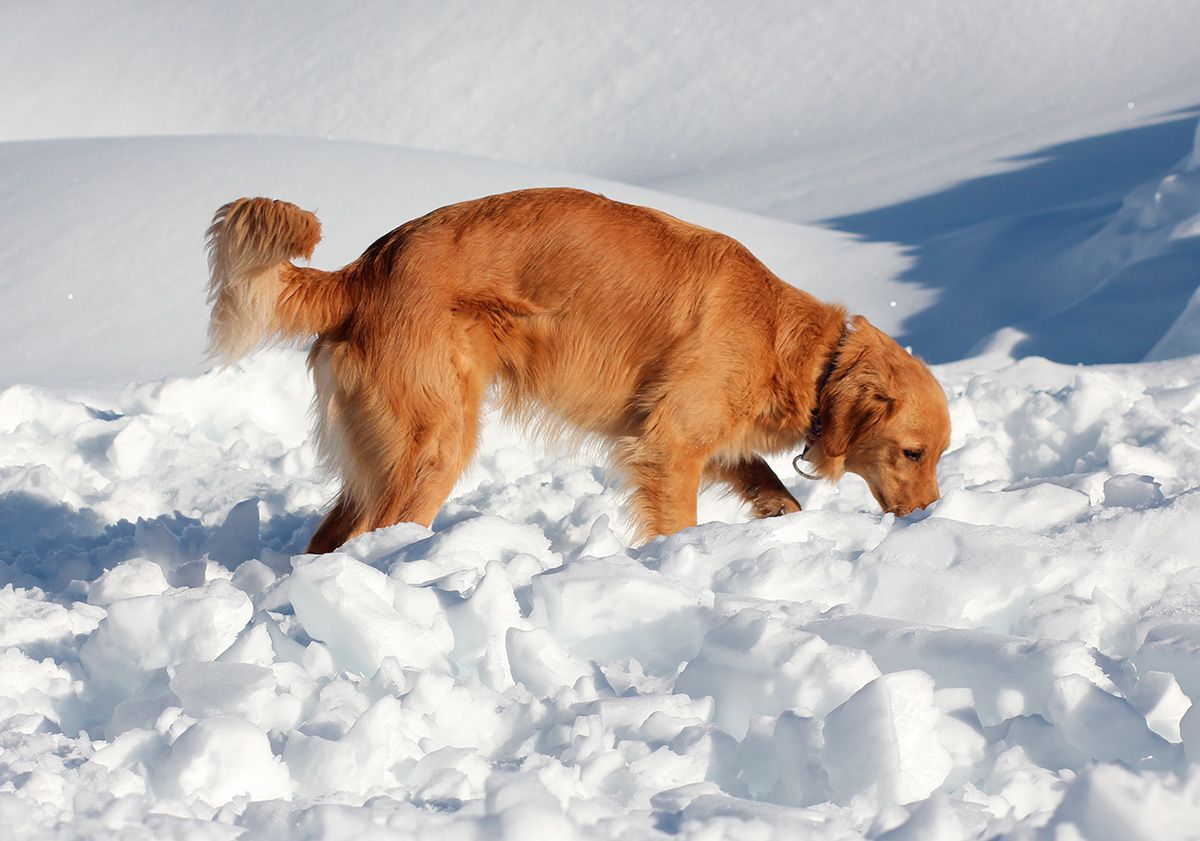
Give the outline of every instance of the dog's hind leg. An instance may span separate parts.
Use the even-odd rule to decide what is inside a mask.
[[[478,439],[481,407],[487,383],[486,372],[474,370],[462,359],[452,374],[428,382],[423,399],[416,405],[406,404],[403,418],[392,415],[385,421],[377,417],[373,426],[377,445],[371,448],[374,456],[372,487],[358,531],[367,531],[406,521],[429,526],[473,456]]]
[[[466,433],[467,418],[457,418],[447,422],[415,430],[409,451],[385,470],[381,494],[369,506],[361,531],[368,531],[402,522],[414,522],[429,526],[452,490],[456,481],[473,454],[475,435]]]
[[[634,488],[633,499],[640,521],[642,537],[647,539],[658,535],[668,535],[697,524],[697,498],[704,461],[703,457],[668,448],[662,448],[639,439],[634,445],[625,449],[620,458],[623,467],[630,475]]]
[[[307,553],[319,554],[329,552],[341,546],[352,536],[362,531],[359,525],[361,514],[353,504],[345,490],[343,490],[330,510],[325,516],[310,540],[306,549]]]
[[[697,524],[697,500],[701,478],[707,455],[695,442],[697,436],[688,434],[688,427],[678,422],[681,416],[670,399],[662,399],[647,416],[640,434],[622,439],[616,451],[617,461],[629,476],[633,487],[633,502],[639,518],[642,538],[671,534]]]
[[[709,480],[726,484],[742,499],[751,506],[754,516],[760,518],[776,516],[800,511],[801,507],[763,458],[757,456],[731,461],[714,459],[707,464],[704,471],[704,477]]]

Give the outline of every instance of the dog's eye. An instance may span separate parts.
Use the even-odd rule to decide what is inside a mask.
[[[919,462],[922,455],[922,451],[906,449],[902,451],[904,456],[911,461],[915,462]]]

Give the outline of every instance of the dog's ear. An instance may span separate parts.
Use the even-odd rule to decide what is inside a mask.
[[[844,458],[856,444],[894,415],[897,407],[897,402],[879,369],[872,361],[871,343],[867,342],[844,354],[822,393],[819,408],[819,416],[822,424],[821,441],[825,454],[834,458]]]

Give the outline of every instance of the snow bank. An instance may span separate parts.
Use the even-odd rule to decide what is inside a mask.
[[[7,752],[0,809],[30,837],[63,820],[81,834],[153,826],[168,836],[217,822],[272,838],[298,823],[330,838],[376,824],[414,833],[550,832],[557,837],[748,831],[751,825],[841,837],[1032,837],[1070,824],[1091,837],[1172,837],[1173,827],[1200,814],[1193,768],[1200,751],[1200,587],[1193,570],[1200,510],[1200,385],[1193,360],[1088,369],[994,358],[942,367],[956,430],[941,471],[945,498],[928,512],[901,520],[878,514],[865,486],[851,477],[836,487],[788,479],[806,510],[781,519],[748,522],[735,502],[705,494],[701,513],[714,521],[639,549],[629,546],[620,518],[620,489],[602,466],[541,448],[490,422],[477,461],[432,529],[403,524],[358,538],[337,554],[299,555],[329,487],[317,477],[297,420],[309,398],[300,351],[262,352],[231,371],[131,388],[103,410],[25,385],[0,392],[4,413],[0,567],[0,736]],[[253,422],[229,408],[240,382],[257,391]],[[131,428],[139,438],[114,460],[113,442]],[[138,451],[152,454],[134,471],[116,463]],[[1162,803],[1161,821],[1137,804]]]
[[[0,54],[0,98],[8,107],[0,140],[93,136],[256,134],[366,141],[482,156],[648,184],[794,220],[823,218],[915,195],[1001,167],[995,162],[1061,141],[1123,128],[1200,102],[1200,87],[1190,57],[1200,26],[1186,2],[1149,0],[1134,7],[1072,0],[1048,10],[1013,0],[972,8],[930,0],[883,8],[870,0],[851,0],[833,10],[776,0],[740,8],[721,3],[622,3],[568,9],[547,0],[399,8],[379,0],[354,4],[264,2],[235,11],[217,4],[158,10],[127,0],[97,9],[88,4],[3,9],[0,31],[10,33]],[[1113,33],[1120,33],[1123,50],[1112,50]]]

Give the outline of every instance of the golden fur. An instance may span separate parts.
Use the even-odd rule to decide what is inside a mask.
[[[606,440],[629,479],[643,536],[667,534],[695,524],[697,492],[703,480],[727,483],[762,517],[796,511],[800,507],[761,457],[811,444],[809,457],[820,475],[835,480],[848,470],[864,476],[881,506],[901,516],[938,498],[936,464],[950,437],[946,400],[928,368],[859,316],[848,325],[844,308],[823,303],[781,281],[735,240],[656,211],[572,189],[535,189],[487,197],[436,210],[387,233],[348,266],[333,272],[294,266],[291,259],[310,256],[321,232],[315,216],[283,201],[242,198],[218,209],[209,231],[211,352],[228,363],[269,340],[316,339],[308,359],[316,387],[316,441],[326,465],[344,480],[341,492],[310,543],[309,552],[329,551],[357,534],[404,520],[429,524],[475,451],[482,402],[493,383],[505,412],[548,429]]]

